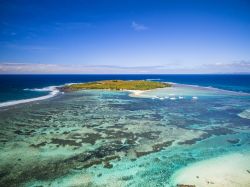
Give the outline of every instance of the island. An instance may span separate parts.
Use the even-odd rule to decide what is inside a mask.
[[[60,91],[67,92],[82,90],[87,89],[99,89],[118,90],[149,90],[159,88],[171,87],[171,84],[162,82],[151,81],[139,80],[126,81],[124,80],[103,80],[105,81],[101,81],[82,83],[72,84],[64,86],[59,88]]]

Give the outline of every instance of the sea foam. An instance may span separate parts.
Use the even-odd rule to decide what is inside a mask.
[[[23,90],[34,91],[47,91],[51,92],[47,95],[39,97],[27,99],[16,100],[4,102],[2,103],[0,103],[0,107],[4,107],[11,106],[15,105],[20,104],[36,101],[43,100],[56,96],[60,91],[55,87],[57,86],[48,86],[50,87],[40,88],[28,89],[28,88]]]
[[[239,117],[247,119],[250,119],[250,109],[248,109],[238,114]]]

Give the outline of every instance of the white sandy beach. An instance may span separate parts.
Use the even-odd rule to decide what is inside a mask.
[[[235,154],[230,154],[223,156],[202,161],[192,164],[176,172],[172,177],[172,183],[175,185],[179,184],[194,185],[197,187],[205,187],[209,186],[218,187],[245,187],[250,186],[250,153],[246,154],[234,153]]]
[[[149,90],[126,90],[132,94],[128,94],[130,95],[128,96],[135,97],[141,96],[141,94]]]

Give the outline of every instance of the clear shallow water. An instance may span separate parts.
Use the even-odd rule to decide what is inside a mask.
[[[196,161],[201,160],[231,152],[240,152],[249,151],[249,96],[244,94],[222,90],[182,85],[178,85],[168,90],[162,89],[144,93],[141,98],[132,98],[125,92],[112,92],[88,91],[71,93],[44,100],[0,109],[1,147],[0,158],[0,168],[1,186],[14,186],[18,185],[29,186],[69,186],[80,185],[101,186],[105,185],[122,186],[162,186],[171,185],[170,178],[176,170]],[[214,75],[200,76],[130,75],[69,76],[65,75],[49,76],[30,76],[5,76],[0,79],[5,87],[1,87],[1,101],[24,99],[42,96],[49,94],[48,89],[38,90],[33,88],[41,88],[73,82],[80,82],[109,79],[151,79],[160,81],[177,82],[221,88],[245,92],[249,91],[248,76],[229,76]],[[171,96],[177,100],[170,100]],[[193,99],[194,95],[198,99]]]
[[[196,87],[184,86],[174,87],[175,96],[183,95],[183,99],[172,100],[168,99],[151,99],[156,95],[164,97],[174,93],[163,89],[147,93],[145,98],[132,97],[126,92],[104,91],[83,91],[58,95],[50,99],[23,104],[0,109],[0,186],[171,186],[171,176],[179,169],[194,162],[233,152],[250,152],[250,123],[248,110],[250,109],[250,99],[249,95],[233,92]],[[194,100],[192,96],[199,96]]]

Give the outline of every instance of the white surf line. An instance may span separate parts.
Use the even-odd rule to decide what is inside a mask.
[[[159,79],[155,78],[157,79],[144,79],[147,81],[159,81],[163,79]]]
[[[4,107],[11,106],[15,105],[20,104],[36,101],[43,100],[54,97],[55,96],[60,92],[56,87],[57,86],[50,86],[48,87],[47,87],[39,89],[35,88],[36,89],[26,89],[24,90],[39,91],[49,91],[51,92],[47,95],[39,97],[27,99],[16,100],[4,102],[2,103],[0,103],[0,107]]]
[[[184,86],[188,87],[201,89],[206,90],[208,90],[220,92],[227,94],[240,95],[245,96],[249,96],[250,94],[250,93],[245,92],[241,91],[225,90],[227,89],[218,88],[211,86],[206,86],[194,85],[190,84],[174,83],[170,83],[177,86]]]

